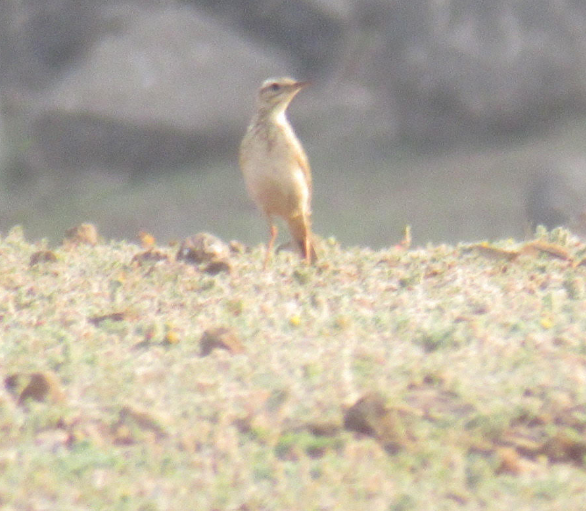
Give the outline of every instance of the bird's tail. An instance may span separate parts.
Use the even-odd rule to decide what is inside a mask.
[[[292,217],[287,220],[290,232],[295,242],[299,247],[303,258],[309,263],[315,263],[317,260],[317,256],[311,231],[311,224],[309,215],[300,214],[296,216]]]

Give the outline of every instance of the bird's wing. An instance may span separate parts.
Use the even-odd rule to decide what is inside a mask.
[[[307,156],[300,143],[298,143],[298,151],[295,151],[295,159],[297,163],[301,169],[305,178],[307,184],[309,196],[309,203],[311,203],[312,191],[312,177],[309,162]]]

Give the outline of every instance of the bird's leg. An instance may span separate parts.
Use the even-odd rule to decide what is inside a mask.
[[[272,219],[269,218],[270,237],[267,248],[263,267],[263,271],[267,269],[269,260],[271,255],[278,232],[277,226],[273,223]]]
[[[304,248],[305,260],[306,264],[311,265],[312,261],[312,246],[311,244],[309,232],[305,235],[304,242]]]

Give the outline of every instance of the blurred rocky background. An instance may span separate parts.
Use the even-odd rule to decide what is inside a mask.
[[[315,178],[314,223],[318,234],[333,235],[346,244],[365,244],[378,247],[397,243],[404,225],[411,224],[416,243],[523,236],[538,223],[583,229],[586,200],[586,3],[572,0],[244,0],[2,0],[0,14],[0,232],[22,223],[28,237],[58,240],[67,227],[85,221],[95,222],[106,237],[134,238],[139,230],[149,231],[163,241],[205,230],[252,244],[266,240],[266,224],[247,197],[237,165],[237,146],[253,111],[256,89],[268,76],[289,75],[314,82],[293,101],[289,114],[308,152]]]

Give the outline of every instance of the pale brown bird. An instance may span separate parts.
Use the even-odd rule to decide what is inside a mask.
[[[311,208],[312,182],[310,168],[306,154],[286,116],[286,110],[292,99],[308,83],[296,81],[290,78],[267,79],[262,85],[258,94],[256,111],[240,146],[239,161],[248,191],[255,203],[268,219],[270,230],[270,237],[264,264],[266,268],[278,231],[274,221],[275,216],[282,217],[287,223],[293,239],[299,247],[304,260],[308,263],[314,262],[317,258],[311,235]]]

